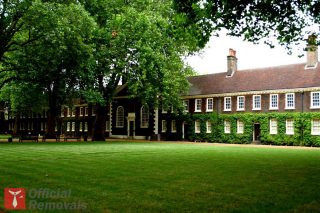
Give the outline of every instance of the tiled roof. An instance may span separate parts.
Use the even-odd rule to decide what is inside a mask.
[[[233,93],[238,92],[259,91],[268,90],[289,89],[313,87],[320,87],[320,66],[314,69],[305,69],[305,64],[291,64],[293,65],[288,65],[273,67],[255,69],[241,70],[236,71],[232,77],[226,77],[226,72],[222,73],[194,76],[187,78],[191,85],[187,96],[205,95],[210,94]]]

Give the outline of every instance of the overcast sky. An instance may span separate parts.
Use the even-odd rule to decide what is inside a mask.
[[[256,45],[248,42],[244,42],[241,38],[227,36],[222,32],[219,37],[212,37],[206,48],[205,48],[201,54],[187,58],[186,62],[191,66],[200,74],[205,74],[222,72],[226,72],[227,62],[227,56],[229,52],[229,47],[237,51],[238,65],[238,70],[248,69],[290,64],[300,63],[304,63],[306,60],[306,55],[299,59],[298,55],[302,53],[302,47],[298,47],[293,49],[294,54],[290,55],[287,54],[287,50],[283,47],[279,45],[272,49],[268,46],[262,43],[263,44]]]

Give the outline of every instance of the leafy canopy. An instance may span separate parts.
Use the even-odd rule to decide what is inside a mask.
[[[199,37],[203,45],[207,42],[212,33],[218,32],[223,28],[227,29],[229,35],[238,36],[243,36],[245,40],[257,43],[261,40],[273,47],[272,39],[265,38],[276,38],[280,44],[289,48],[292,44],[298,44],[304,41],[306,35],[315,34],[319,35],[319,30],[317,27],[320,23],[320,2],[315,0],[300,1],[294,0],[283,1],[281,0],[238,0],[240,1],[224,0],[219,1],[213,0],[174,0],[174,6],[178,13],[184,18],[186,26],[197,26],[202,29],[202,33]]]

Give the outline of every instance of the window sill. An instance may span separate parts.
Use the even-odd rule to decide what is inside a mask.
[[[278,108],[269,108],[269,110],[274,110],[272,111],[279,110],[279,108]]]
[[[310,109],[320,109],[320,106],[312,107],[314,106],[310,107]]]
[[[311,135],[318,136],[320,135],[320,133],[311,133]]]
[[[225,112],[231,112],[231,109],[224,109]]]
[[[256,111],[261,111],[261,108],[254,108],[251,110]]]
[[[207,108],[206,112],[213,112],[213,110],[208,110]]]
[[[237,111],[245,111],[245,109],[237,109]]]
[[[295,108],[285,108],[285,110],[295,110]]]

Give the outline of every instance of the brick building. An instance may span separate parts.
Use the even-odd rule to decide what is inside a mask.
[[[110,106],[106,106],[109,112],[106,119],[106,137],[118,138],[152,139],[173,140],[193,140],[248,143],[254,141],[261,141],[265,143],[286,144],[320,145],[320,86],[320,68],[318,64],[318,54],[317,47],[307,48],[307,63],[245,70],[237,70],[237,62],[236,51],[230,49],[227,59],[227,72],[189,77],[190,88],[187,94],[181,96],[184,107],[183,112],[177,112],[173,109],[154,109],[142,104],[137,99],[130,99],[126,90],[126,85],[119,86],[117,93]],[[85,136],[91,134],[95,117],[94,108],[78,101],[73,108],[63,107],[56,129],[57,134],[67,134]],[[19,122],[9,113],[6,123],[2,127],[2,131],[11,132],[16,124],[20,134],[25,134],[29,132],[33,134],[44,134],[46,127],[46,115],[44,111],[42,114],[29,113],[20,115]]]

